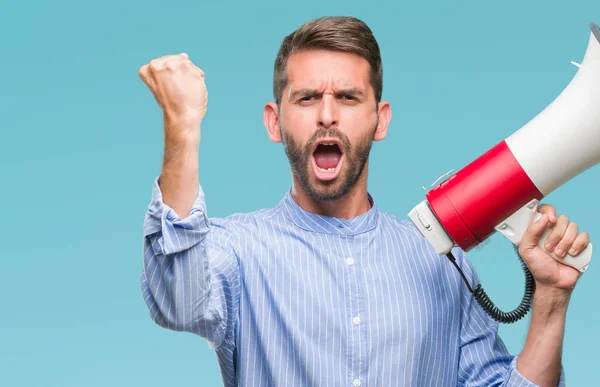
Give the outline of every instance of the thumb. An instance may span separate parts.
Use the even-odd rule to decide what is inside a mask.
[[[549,222],[549,215],[544,212],[540,218],[529,225],[524,234],[521,241],[520,246],[524,251],[530,251],[534,249],[538,244],[540,239],[544,233]]]

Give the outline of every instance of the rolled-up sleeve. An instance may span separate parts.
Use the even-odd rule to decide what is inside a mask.
[[[215,348],[222,344],[228,332],[232,331],[239,290],[239,266],[235,250],[236,234],[229,229],[227,221],[222,219],[209,220],[206,210],[205,195],[200,185],[198,195],[188,216],[181,219],[174,210],[163,202],[159,177],[154,180],[151,200],[144,218],[143,267],[141,278],[141,288],[145,303],[154,322],[167,329],[190,332],[205,338],[211,347]]]

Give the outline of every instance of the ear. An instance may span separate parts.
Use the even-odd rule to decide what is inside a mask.
[[[263,120],[268,133],[269,138],[274,142],[281,142],[281,136],[279,124],[278,107],[276,103],[272,102],[268,102],[264,108]]]
[[[388,127],[392,117],[391,106],[387,101],[380,101],[378,109],[378,116],[379,120],[377,129],[374,137],[374,141],[378,141],[383,140],[386,136]]]

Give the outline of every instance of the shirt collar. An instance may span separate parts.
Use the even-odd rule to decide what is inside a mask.
[[[355,235],[366,232],[374,228],[377,224],[379,216],[379,209],[372,197],[368,192],[368,198],[372,206],[368,211],[356,217],[349,219],[345,219],[320,215],[305,210],[296,203],[291,194],[291,190],[288,190],[280,203],[281,208],[288,219],[292,221],[295,225],[307,231],[329,234],[344,235]]]

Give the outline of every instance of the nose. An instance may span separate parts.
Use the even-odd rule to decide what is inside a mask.
[[[325,94],[322,98],[319,111],[318,118],[318,125],[321,127],[329,128],[327,127],[337,126],[339,122],[337,105],[336,102],[335,97],[329,94]]]

